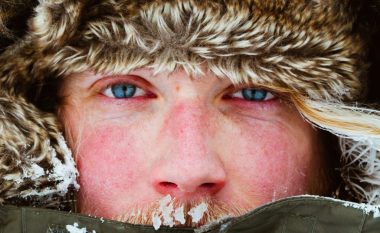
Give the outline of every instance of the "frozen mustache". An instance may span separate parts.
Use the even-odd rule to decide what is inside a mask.
[[[207,203],[203,202],[192,208],[186,213],[185,213],[183,205],[176,208],[173,206],[174,204],[170,195],[167,195],[159,201],[160,206],[159,206],[158,210],[153,213],[152,218],[153,227],[157,230],[159,229],[161,225],[172,227],[175,225],[175,222],[179,222],[182,225],[186,223],[185,214],[188,214],[191,218],[193,223],[198,223],[203,217],[208,207]]]
[[[115,220],[136,224],[152,225],[157,230],[162,226],[167,226],[171,227],[175,226],[184,227],[198,227],[217,220],[228,217],[241,215],[247,212],[247,209],[228,207],[226,205],[210,199],[204,199],[200,201],[192,203],[185,203],[172,198],[169,194],[152,205],[144,208],[135,208],[135,210],[129,213],[124,214],[115,218]]]

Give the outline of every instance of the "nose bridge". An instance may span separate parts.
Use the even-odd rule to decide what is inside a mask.
[[[168,112],[161,132],[163,138],[169,139],[166,149],[162,151],[163,155],[156,167],[155,184],[158,191],[162,193],[169,193],[175,195],[182,193],[196,192],[198,190],[209,192],[215,192],[221,188],[225,178],[223,167],[218,155],[216,154],[211,145],[213,130],[210,126],[209,121],[211,117],[205,105],[194,100],[186,100],[175,103]]]
[[[211,128],[208,122],[211,116],[207,114],[207,110],[203,104],[193,100],[189,100],[178,103],[176,103],[172,110],[170,110],[169,114],[165,121],[168,123],[164,124],[168,127],[165,129],[175,141],[174,142],[175,148],[179,154],[188,157],[189,154],[194,154],[191,152],[195,150],[201,154],[205,153],[206,147],[207,139],[210,133]]]

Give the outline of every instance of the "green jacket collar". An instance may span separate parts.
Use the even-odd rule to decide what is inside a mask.
[[[157,231],[151,226],[129,224],[71,213],[45,209],[41,209],[26,207],[0,206],[0,233],[11,233],[17,232],[28,233],[59,233],[68,232],[65,226],[78,224],[78,228],[86,228],[87,232],[94,233],[122,233],[126,232],[130,233],[141,232],[147,233],[170,232],[181,232],[212,233],[237,232],[246,233],[250,232],[277,233],[336,233],[340,232],[345,233],[371,233],[380,232],[380,213],[379,208],[371,206],[361,205],[329,198],[313,196],[297,196],[266,204],[242,216],[235,218],[227,218],[199,229],[191,229],[162,227]]]

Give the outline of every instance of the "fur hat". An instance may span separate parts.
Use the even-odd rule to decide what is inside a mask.
[[[287,95],[299,111],[310,123],[339,137],[341,144],[342,177],[347,188],[358,201],[380,204],[380,112],[362,107],[358,102],[365,102],[368,40],[371,32],[371,1],[295,0],[246,0],[242,1],[226,0],[122,0],[118,1],[104,0],[19,0],[11,3],[7,1],[0,1],[0,131],[0,203],[31,203],[36,206],[60,208],[70,190],[79,188],[76,179],[78,174],[74,161],[61,133],[61,127],[54,112],[55,96],[47,96],[43,93],[53,93],[58,80],[74,72],[89,70],[116,74],[125,73],[140,67],[151,67],[157,70],[182,68],[190,74],[202,74],[202,67],[206,67],[218,76],[228,78],[234,83],[253,83],[276,90]]]

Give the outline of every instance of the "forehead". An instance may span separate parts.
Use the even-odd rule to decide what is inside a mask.
[[[80,1],[61,4],[41,4],[33,24],[38,41],[52,56],[44,56],[47,66],[62,75],[91,69],[98,72],[125,73],[140,67],[150,67],[158,72],[164,69],[173,70],[180,68],[191,74],[200,74],[202,65],[219,77],[225,77],[236,83],[248,82],[285,88],[312,98],[352,98],[360,87],[358,79],[360,75],[358,56],[361,52],[361,45],[350,32],[351,22],[344,11],[344,3],[334,4],[302,0],[283,3],[284,1],[201,1],[181,0],[179,1],[117,1]]]

